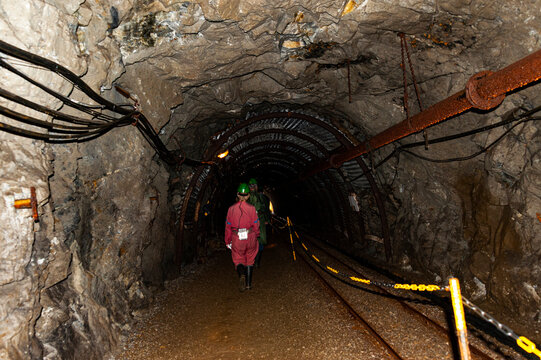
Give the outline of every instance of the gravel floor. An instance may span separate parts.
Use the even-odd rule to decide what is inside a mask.
[[[114,359],[366,359],[389,359],[389,355],[375,345],[366,330],[356,321],[322,285],[305,263],[299,260],[293,262],[288,238],[272,244],[265,250],[261,268],[254,271],[253,290],[240,293],[229,251],[217,251],[209,261],[175,282],[169,289],[158,296],[158,301],[146,313],[146,320],[141,322],[120,349]],[[449,341],[427,327],[423,321],[411,316],[396,301],[366,290],[353,288],[334,280],[333,286],[392,346],[403,358],[412,360],[435,359],[458,359]],[[495,359],[526,359],[512,351],[492,353],[482,341],[471,337],[471,342]],[[416,308],[446,326],[445,313],[437,306],[413,304]],[[362,272],[373,280],[389,280],[363,267]],[[333,261],[318,253],[322,261]],[[404,296],[404,292],[392,291],[395,295]],[[415,297],[414,293],[408,292],[407,297]],[[335,262],[328,264],[340,268]]]
[[[385,359],[386,355],[373,347],[365,332],[322,286],[307,267],[299,261],[293,263],[290,249],[285,242],[278,242],[265,250],[261,268],[255,270],[252,290],[240,293],[237,286],[237,278],[231,260],[229,252],[223,251],[214,254],[210,261],[195,272],[182,279],[175,288],[162,295],[153,308],[148,310],[152,315],[128,339],[115,359],[349,359]]]

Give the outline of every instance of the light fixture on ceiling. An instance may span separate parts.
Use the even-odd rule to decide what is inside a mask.
[[[226,158],[229,153],[229,150],[226,149],[226,150],[216,156],[221,159]]]

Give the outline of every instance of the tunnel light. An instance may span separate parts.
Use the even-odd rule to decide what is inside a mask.
[[[229,153],[229,152],[230,151],[226,150],[225,151],[221,153],[218,155],[216,156],[221,159],[222,159],[226,157]]]

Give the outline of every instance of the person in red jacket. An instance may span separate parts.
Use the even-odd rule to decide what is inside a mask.
[[[254,261],[258,251],[259,244],[257,239],[259,235],[259,219],[255,207],[246,202],[250,195],[250,190],[248,184],[242,183],[238,186],[237,195],[237,202],[228,209],[225,231],[225,244],[232,252],[232,259],[239,276],[239,285],[240,291],[251,288],[252,277]]]

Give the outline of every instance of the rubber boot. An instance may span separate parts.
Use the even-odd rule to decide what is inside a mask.
[[[254,266],[247,266],[246,269],[246,289],[250,290],[252,287],[251,288],[253,270]]]
[[[263,251],[259,250],[256,256],[254,264],[256,269],[260,267],[260,264],[262,252]]]
[[[242,293],[245,289],[246,291],[246,267],[242,264],[238,264],[237,267],[237,272],[239,276],[239,289]]]

